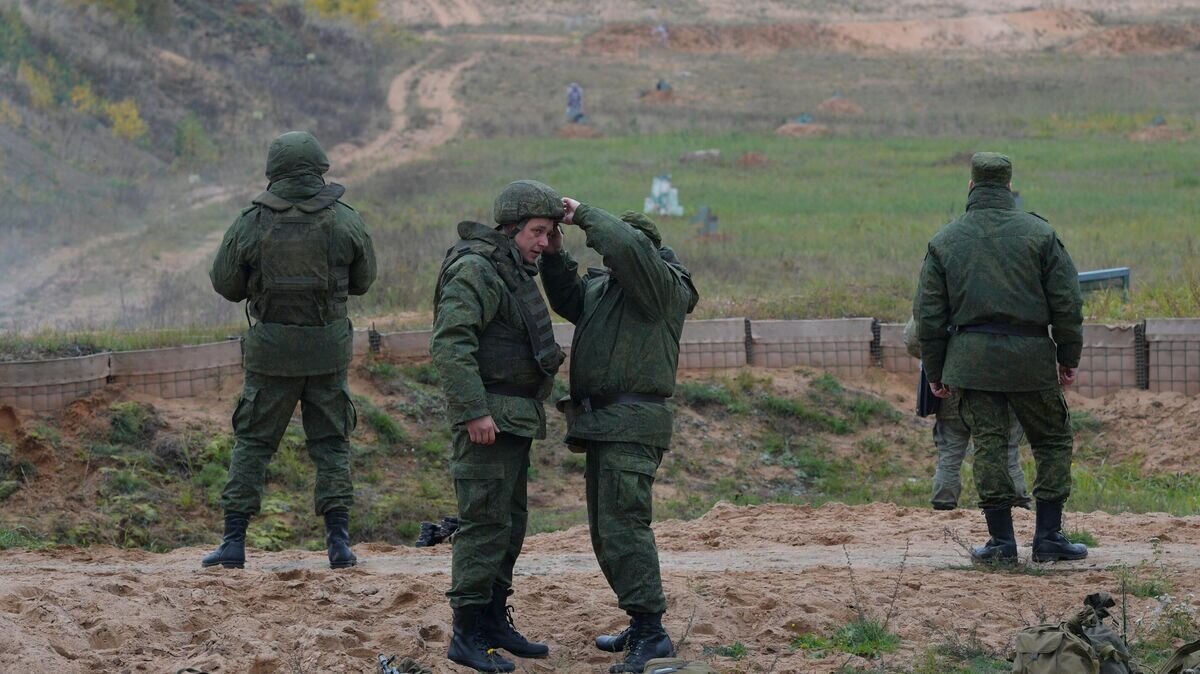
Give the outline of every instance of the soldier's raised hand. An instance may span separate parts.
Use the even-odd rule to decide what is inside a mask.
[[[579,206],[580,202],[569,197],[563,197],[562,202],[564,213],[562,221],[565,224],[575,224],[573,220],[576,210]]]
[[[554,255],[560,253],[563,247],[563,232],[560,224],[556,223],[547,236],[547,245],[543,248],[542,253]]]

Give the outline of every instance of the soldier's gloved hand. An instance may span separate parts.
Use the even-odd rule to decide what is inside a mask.
[[[931,391],[934,396],[940,398],[948,398],[951,394],[951,389],[949,386],[939,383],[930,382],[929,385]]]
[[[573,220],[576,210],[579,206],[581,202],[569,197],[562,197],[562,203],[564,210],[564,215],[562,219],[562,223],[570,225],[575,224]]]
[[[1060,364],[1058,366],[1058,380],[1061,386],[1070,386],[1075,382],[1079,368],[1070,368]]]
[[[493,419],[489,414],[466,422],[466,427],[471,442],[480,445],[490,445],[494,444],[499,430]]]

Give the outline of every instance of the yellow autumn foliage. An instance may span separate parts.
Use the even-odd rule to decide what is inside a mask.
[[[113,136],[127,140],[136,140],[147,134],[148,128],[141,116],[136,102],[131,99],[126,99],[118,102],[108,102],[104,104],[104,111],[111,123]]]

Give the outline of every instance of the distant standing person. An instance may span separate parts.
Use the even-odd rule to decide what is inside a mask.
[[[457,225],[459,240],[446,254],[436,286],[431,354],[446,396],[454,443],[450,463],[458,507],[459,527],[453,543],[450,589],[447,593],[454,617],[448,656],[452,662],[486,672],[511,672],[516,665],[496,652],[499,648],[521,658],[547,658],[547,645],[528,641],[515,627],[507,602],[513,591],[513,572],[525,538],[528,517],[527,484],[532,441],[547,435],[543,402],[551,393],[555,374],[565,358],[554,337],[550,313],[536,283],[537,260],[563,213],[561,198],[550,186],[531,180],[519,180],[508,185],[493,202],[494,227],[468,220]]]
[[[356,558],[349,546],[349,510],[353,502],[349,437],[358,421],[346,379],[352,353],[353,331],[347,315],[347,296],[366,294],[377,274],[372,242],[358,213],[340,200],[344,187],[323,181],[330,162],[316,139],[307,132],[288,132],[271,142],[266,165],[267,187],[228,229],[209,273],[214,289],[231,302],[247,301],[247,315],[257,320],[248,330],[243,346],[244,386],[232,418],[235,441],[228,479],[221,496],[225,522],[224,542],[202,560],[203,567],[243,568],[246,530],[250,519],[259,512],[267,466],[300,402],[308,452],[316,467],[314,502],[316,513],[324,517],[329,561],[332,568],[355,566]]]
[[[954,510],[958,505],[962,487],[960,471],[971,442],[971,433],[962,420],[959,410],[962,394],[956,390],[940,406],[936,413],[933,435],[938,452],[931,503],[934,510]],[[1008,444],[1008,469],[1018,495],[1016,506],[1026,508],[1031,508],[1031,498],[1028,493],[1025,476],[1021,465],[1019,447],[1025,433],[1014,414],[1011,423]],[[904,329],[904,343],[910,356],[920,359],[919,341],[914,320],[910,319]]]
[[[586,244],[601,256],[606,269],[589,269],[583,277],[574,258],[564,249],[561,229],[553,233],[540,261],[544,284],[552,309],[576,326],[571,351],[570,400],[568,404],[568,444],[586,449],[585,486],[591,544],[606,580],[617,595],[618,606],[630,615],[629,627],[618,635],[597,637],[596,646],[602,651],[627,653],[623,662],[613,665],[609,672],[642,672],[648,659],[671,656],[675,649],[661,622],[666,606],[652,524],[652,491],[656,472],[670,444],[673,426],[672,413],[666,402],[674,393],[681,333],[684,321],[700,299],[689,273],[670,248],[663,245],[656,225],[643,215],[630,212],[620,217],[568,198],[563,200],[565,224],[577,226],[586,237]]]
[[[572,82],[567,89],[567,96],[566,119],[567,123],[579,123],[586,117],[583,108],[583,91],[581,86],[576,82]]]
[[[1050,224],[1038,215],[1016,211],[1011,190],[1012,164],[1009,157],[988,151],[974,154],[966,213],[942,228],[929,243],[913,306],[922,357],[932,393],[943,399],[960,390],[962,415],[976,442],[975,474],[977,489],[991,539],[971,552],[974,560],[1012,564],[1018,557],[1011,510],[1020,497],[1007,466],[1011,419],[1014,414],[1029,437],[1036,465],[1033,495],[1037,501],[1032,557],[1037,562],[1086,558],[1087,546],[1072,543],[1061,533],[1063,504],[1070,494],[1073,439],[1069,412],[1062,388],[1074,382],[1082,349],[1082,302],[1075,265]]]

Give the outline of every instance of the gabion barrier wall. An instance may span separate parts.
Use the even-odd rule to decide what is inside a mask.
[[[1145,324],[1145,335],[1148,351],[1148,379],[1150,391],[1172,391],[1190,395],[1200,394],[1200,319],[1148,319]]]
[[[805,367],[828,370],[841,376],[859,376],[872,367],[915,375],[920,364],[903,349],[902,324],[878,324],[871,319],[751,321],[737,318],[686,322],[681,336],[680,369],[726,369],[749,365],[772,368]],[[58,409],[112,382],[140,391],[168,398],[192,396],[217,389],[227,378],[240,376],[241,359],[240,341],[233,340],[203,345],[107,354],[47,361],[0,363],[0,404],[39,412]],[[1137,325],[1086,325],[1084,350],[1077,390],[1084,396],[1100,397],[1128,387],[1193,394],[1200,394],[1200,319],[1153,319]],[[378,350],[386,357],[407,360],[428,360],[431,332],[426,330],[377,335]],[[554,326],[556,339],[569,354],[574,327],[568,323]],[[357,357],[367,354],[371,341],[366,330],[355,332],[354,351]]]

